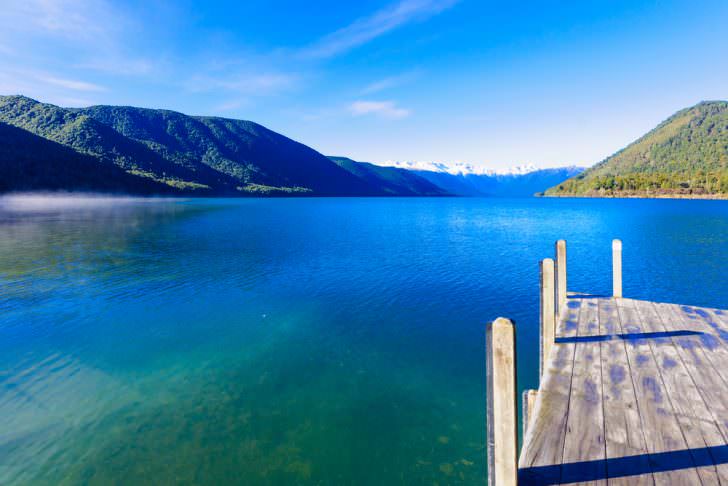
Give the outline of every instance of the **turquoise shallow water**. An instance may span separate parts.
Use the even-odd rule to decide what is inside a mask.
[[[520,388],[536,385],[538,349],[538,259],[553,255],[553,241],[562,237],[569,241],[570,290],[609,293],[611,238],[624,239],[625,296],[727,308],[728,302],[728,203],[713,200],[447,199],[313,199],[154,201],[103,201],[54,209],[2,202],[0,215],[0,484],[261,484],[265,485],[478,484],[484,479],[484,323],[501,314],[517,321]]]

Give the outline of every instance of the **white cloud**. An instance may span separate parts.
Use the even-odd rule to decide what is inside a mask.
[[[397,87],[412,81],[417,76],[417,72],[409,72],[407,73],[386,77],[371,83],[364,88],[361,93],[365,95],[379,92]]]
[[[412,22],[425,20],[438,14],[456,4],[458,0],[400,0],[400,1],[374,13],[369,16],[358,19],[349,25],[325,36],[302,52],[304,57],[315,58],[326,58],[342,53],[366,43],[399,27]]]
[[[83,81],[41,75],[37,77],[38,80],[44,83],[53,85],[76,91],[87,91],[93,92],[106,91],[106,88],[95,84]]]
[[[352,103],[349,107],[350,113],[355,116],[374,115],[384,118],[391,119],[401,119],[410,115],[410,110],[399,107],[392,101],[366,101],[360,100]]]
[[[0,94],[22,94],[41,101],[66,106],[86,106],[99,103],[99,99],[93,99],[97,93],[107,90],[102,86],[75,79],[61,78],[44,71],[38,71],[30,69],[15,69],[11,68],[0,72]]]
[[[35,34],[45,34],[63,37],[71,39],[93,39],[98,43],[110,26],[118,25],[120,19],[111,10],[110,6],[106,2],[99,0],[7,0],[3,5],[0,15],[0,25],[4,30],[23,31],[30,31]]]

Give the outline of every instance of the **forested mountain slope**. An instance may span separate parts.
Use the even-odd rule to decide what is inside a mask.
[[[692,107],[679,111],[642,137],[615,154],[582,173],[549,189],[545,195],[564,196],[646,196],[723,197],[728,196],[728,102],[724,101],[700,102]]]

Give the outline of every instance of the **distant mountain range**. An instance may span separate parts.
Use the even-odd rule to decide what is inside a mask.
[[[546,194],[556,196],[593,196],[610,197],[637,196],[660,197],[728,197],[728,101],[710,101],[701,103],[677,112],[648,133],[623,149],[582,173],[563,182],[555,184]]]
[[[345,157],[330,156],[329,158],[342,168],[366,181],[375,185],[391,195],[404,196],[441,196],[454,195],[455,193],[444,189],[413,172],[405,169],[381,166],[365,162],[358,162]]]
[[[521,167],[507,174],[485,171],[461,164],[432,166],[432,170],[420,170],[405,163],[400,166],[388,167],[355,161],[345,157],[327,157],[308,147],[253,122],[215,117],[189,116],[174,111],[114,106],[94,106],[86,108],[65,108],[39,102],[23,96],[0,96],[0,192],[49,190],[88,191],[141,194],[209,196],[431,196],[532,195],[573,175],[579,168],[536,170],[532,167]]]
[[[539,170],[534,164],[525,164],[502,169],[492,169],[468,163],[458,162],[449,163],[445,162],[411,161],[395,161],[381,164],[381,165],[395,167],[415,171],[446,173],[454,175],[486,175],[490,176],[503,175],[524,175]]]
[[[538,169],[532,166],[519,166],[511,169],[496,171],[477,168],[470,170],[471,166],[438,164],[432,170],[412,169],[412,172],[450,193],[461,196],[522,197],[532,196],[542,192],[547,188],[561,182],[582,172],[585,169],[578,167],[567,167],[543,169]]]

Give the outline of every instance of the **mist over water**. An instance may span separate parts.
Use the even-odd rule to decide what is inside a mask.
[[[126,196],[113,194],[95,193],[34,192],[20,193],[12,193],[0,196],[0,210],[5,213],[20,212],[66,210],[92,209],[96,210],[111,207],[118,207],[135,204],[153,204],[161,202],[168,202],[183,201],[183,198],[161,198]]]
[[[719,201],[516,199],[329,199],[153,200],[129,198],[12,196],[0,199],[0,484],[195,484],[233,482],[248,484],[477,484],[484,479],[484,323],[500,315],[517,320],[520,388],[535,387],[538,364],[538,259],[552,255],[554,240],[568,239],[570,290],[609,293],[611,238],[624,240],[624,291],[626,296],[726,308],[728,303],[728,202]]]

